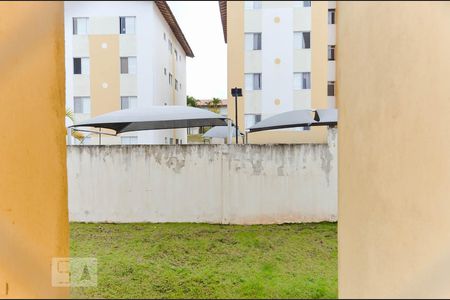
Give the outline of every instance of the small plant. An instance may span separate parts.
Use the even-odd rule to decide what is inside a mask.
[[[72,132],[71,136],[78,140],[82,143],[84,141],[85,137],[81,132],[76,131],[72,131]],[[66,113],[65,114],[66,118],[70,119],[72,122],[73,124],[75,121],[74,114],[72,110],[70,109],[66,109]],[[67,136],[67,133],[66,134]]]

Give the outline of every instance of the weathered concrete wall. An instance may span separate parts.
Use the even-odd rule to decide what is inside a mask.
[[[330,134],[329,144],[291,145],[174,145],[110,146],[68,146],[69,212],[71,221],[100,222],[199,222],[245,224],[328,221],[336,221],[337,209],[337,186],[336,133],[334,129]]]

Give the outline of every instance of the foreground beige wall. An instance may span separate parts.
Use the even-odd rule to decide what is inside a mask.
[[[339,297],[450,297],[450,55],[450,3],[383,3],[379,2],[365,3],[339,2],[337,9],[338,14],[337,31],[337,77],[340,121],[339,161]]]
[[[66,178],[64,110],[64,45],[63,2],[14,2],[2,2],[0,6],[0,64],[2,72],[0,76],[1,103],[0,116],[0,276],[0,298],[68,297],[67,288],[52,288],[51,283],[51,257],[68,257],[68,247],[67,182]]]

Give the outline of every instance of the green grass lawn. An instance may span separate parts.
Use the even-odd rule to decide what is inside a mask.
[[[246,226],[195,224],[91,224],[71,223],[71,257],[96,257],[98,261],[98,286],[94,288],[72,288],[71,295],[75,298],[179,298],[183,297],[192,298],[337,298],[337,250],[336,223],[273,225]]]
[[[189,144],[197,143],[200,144],[204,144],[204,141],[203,134],[190,134],[192,135],[188,135],[187,140]],[[207,141],[206,143],[208,143]]]

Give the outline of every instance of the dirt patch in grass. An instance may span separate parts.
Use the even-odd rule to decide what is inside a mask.
[[[337,298],[337,252],[336,223],[302,224],[247,226],[196,224],[91,224],[71,223],[71,257],[96,257],[98,261],[98,286],[94,288],[72,288],[71,292],[72,298],[268,298]]]

